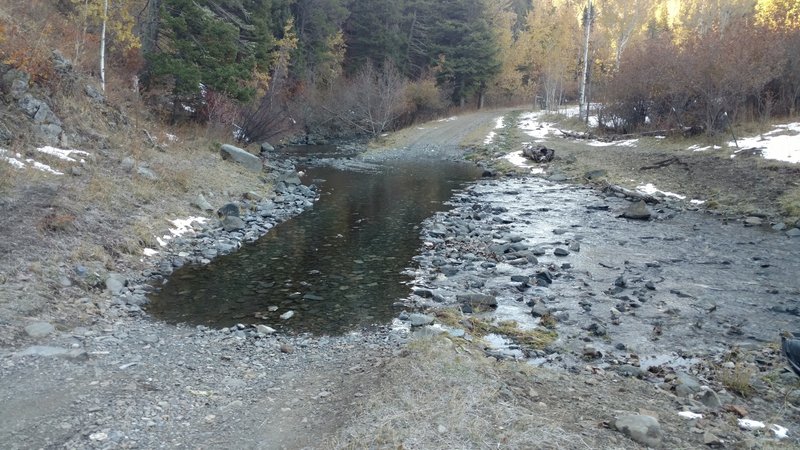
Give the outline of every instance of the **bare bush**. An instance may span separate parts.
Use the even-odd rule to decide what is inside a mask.
[[[392,128],[397,120],[409,109],[406,100],[407,81],[392,63],[388,61],[384,63],[381,71],[376,70],[372,65],[365,65],[351,81],[345,91],[352,100],[346,113],[347,120],[361,130],[374,136]]]
[[[261,142],[288,132],[295,123],[290,114],[287,94],[281,83],[271,83],[266,93],[258,100],[241,108],[239,112],[240,120],[236,134],[237,141],[245,142]]]
[[[654,38],[626,54],[619,69],[605,87],[606,106],[603,112],[606,123],[610,122],[617,131],[629,132],[645,126],[672,127],[677,125],[685,130],[704,130],[708,133],[714,133],[725,129],[740,116],[768,113],[764,106],[772,100],[766,86],[780,74],[783,49],[778,45],[762,46],[762,42],[775,42],[774,32],[742,22],[737,25],[699,35],[688,36],[679,46],[668,37]]]

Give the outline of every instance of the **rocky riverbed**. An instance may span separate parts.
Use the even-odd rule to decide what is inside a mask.
[[[752,227],[745,221],[724,222],[681,202],[662,198],[659,204],[647,207],[613,192],[605,194],[579,186],[556,183],[535,176],[481,181],[454,197],[451,210],[429,219],[423,232],[424,246],[411,273],[416,277],[412,295],[404,302],[408,307],[428,310],[428,321],[412,315],[404,318],[417,325],[438,322],[436,310],[455,310],[463,316],[455,331],[446,324],[425,325],[469,338],[476,319],[496,325],[513,320],[522,330],[556,330],[557,339],[537,349],[501,335],[482,340],[487,355],[571,373],[608,373],[647,380],[676,399],[674,408],[718,417],[714,436],[725,442],[746,442],[753,433],[722,424],[742,416],[776,420],[793,431],[795,445],[800,391],[790,390],[797,377],[788,371],[777,346],[780,329],[797,330],[800,316],[800,288],[795,273],[800,241],[766,227]],[[632,220],[625,216],[641,216],[642,208],[650,220]],[[699,433],[696,442],[717,440]],[[780,394],[789,387],[785,400]]]

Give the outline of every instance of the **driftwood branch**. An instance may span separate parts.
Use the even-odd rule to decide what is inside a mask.
[[[688,164],[677,157],[672,157],[667,159],[660,161],[648,166],[643,166],[638,170],[647,170],[660,169],[669,166],[673,164],[677,164],[683,166],[684,169],[689,170]]]

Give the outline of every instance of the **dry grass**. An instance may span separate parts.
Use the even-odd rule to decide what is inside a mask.
[[[751,366],[740,363],[736,363],[736,366],[732,369],[719,369],[718,373],[718,377],[724,386],[731,391],[743,397],[748,397],[753,394],[754,390],[751,381],[755,373],[755,369]]]
[[[473,355],[479,351],[462,346],[445,337],[414,341],[408,348],[408,355],[394,362],[383,389],[375,390],[379,394],[369,399],[362,411],[369,417],[359,417],[358,424],[372,423],[369,427],[352,426],[344,429],[338,440],[330,446],[337,448],[414,448],[437,449],[468,448],[556,448],[580,441],[582,437],[567,434],[555,424],[542,419],[530,408],[534,402],[525,384],[532,382],[534,371],[524,366],[494,363],[489,359]],[[519,384],[515,386],[507,386],[506,381]]]
[[[796,219],[800,218],[800,187],[795,186],[788,189],[784,193],[778,200],[779,203],[785,215],[788,217]]]

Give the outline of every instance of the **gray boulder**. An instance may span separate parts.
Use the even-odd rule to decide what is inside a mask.
[[[142,177],[151,181],[157,181],[159,178],[157,174],[153,171],[147,167],[140,165],[137,169],[137,174]]]
[[[55,328],[52,324],[45,322],[36,322],[26,326],[24,330],[27,335],[31,337],[36,338],[44,337],[54,332]]]
[[[107,277],[105,283],[106,288],[112,295],[116,295],[121,293],[124,289],[127,282],[126,278],[120,274],[114,273],[110,273]]]
[[[105,99],[104,95],[96,87],[91,84],[87,84],[84,88],[84,91],[87,96],[94,101],[100,103],[104,103]]]
[[[240,217],[240,210],[239,206],[235,203],[227,203],[217,210],[217,214],[219,218],[232,217]]]
[[[459,303],[468,305],[475,308],[487,307],[494,308],[498,307],[498,303],[495,297],[490,295],[475,293],[462,293],[464,294],[459,294],[455,297]]]
[[[50,108],[48,104],[41,100],[34,98],[31,94],[26,93],[18,100],[18,106],[31,118],[38,124],[46,124],[50,123],[58,125],[61,125],[61,121],[57,118]]]
[[[220,149],[220,153],[223,160],[231,160],[240,164],[247,168],[249,170],[255,172],[260,172],[263,166],[260,158],[240,148],[227,144],[223,144]]]
[[[61,138],[63,135],[63,130],[60,125],[53,123],[49,123],[45,124],[40,124],[36,126],[36,137],[45,143],[51,145],[61,145]]]
[[[640,220],[649,220],[652,214],[644,201],[641,200],[632,204],[623,212],[622,216],[629,219]]]
[[[651,416],[641,415],[628,415],[617,418],[613,423],[614,428],[636,442],[647,447],[658,448],[662,448],[662,434],[660,425],[657,419]]]
[[[275,150],[273,146],[270,143],[266,142],[262,142],[260,146],[260,151],[263,153],[272,152]]]
[[[432,316],[427,315],[418,313],[413,313],[409,315],[409,322],[412,327],[418,327],[433,324],[434,320]]]
[[[246,223],[240,217],[234,216],[226,216],[222,221],[222,225],[225,231],[230,232],[243,229],[246,227]]]
[[[696,378],[684,372],[676,372],[676,381],[675,392],[678,397],[687,397],[692,394],[702,391],[702,386]]]
[[[213,206],[206,200],[202,193],[197,195],[194,201],[191,202],[191,205],[196,207],[202,211],[206,211],[209,212],[214,210]]]
[[[30,81],[30,76],[25,72],[15,69],[10,69],[5,73],[0,81],[0,86],[2,90],[10,95],[12,99],[17,100],[21,99],[26,92],[27,92]]]

